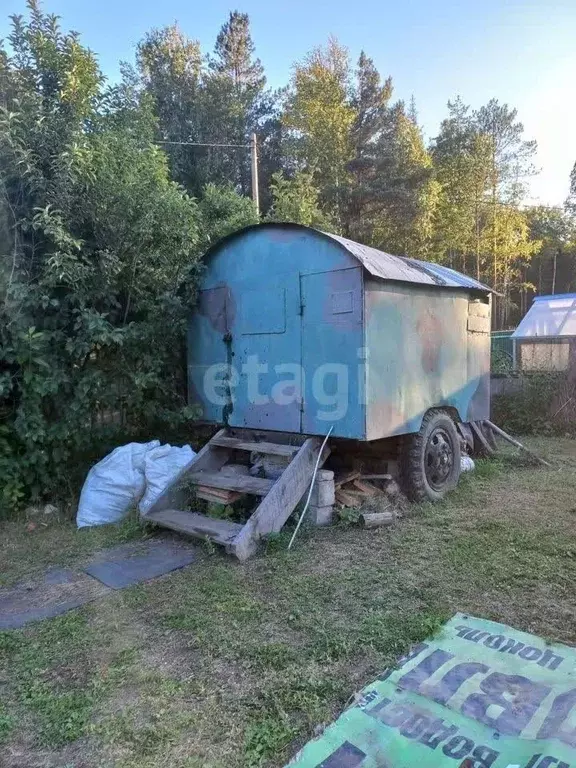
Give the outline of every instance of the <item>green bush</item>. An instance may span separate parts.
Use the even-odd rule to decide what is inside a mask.
[[[493,398],[492,409],[492,420],[511,434],[555,434],[576,433],[576,420],[572,420],[574,408],[567,410],[561,406],[569,397],[558,397],[570,386],[566,374],[554,372],[540,372],[527,375],[522,379],[522,385],[518,392],[499,395]]]
[[[210,188],[204,209],[221,211],[219,226],[212,219],[204,224],[199,204],[171,179],[165,155],[153,142],[155,121],[146,98],[121,87],[106,90],[93,55],[81,46],[76,35],[62,33],[55,18],[46,15],[31,0],[29,19],[14,18],[10,54],[0,46],[0,419],[0,514],[40,497],[65,498],[76,492],[88,466],[110,448],[135,438],[165,437],[194,416],[185,399],[184,328],[201,269],[200,246],[225,226],[228,211],[235,227],[254,216],[253,205],[229,189]]]

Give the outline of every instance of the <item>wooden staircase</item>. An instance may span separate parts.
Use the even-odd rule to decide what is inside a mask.
[[[221,429],[178,475],[142,519],[186,534],[210,540],[223,546],[242,561],[251,556],[256,550],[259,539],[266,535],[280,530],[310,485],[323,439],[286,433],[258,432],[251,430]],[[191,488],[197,490],[199,497],[210,498],[210,492],[225,497],[228,491],[234,499],[248,493],[261,499],[245,525],[179,509]],[[262,457],[278,457],[285,460],[278,477],[257,477],[248,473],[248,459],[255,454]],[[246,467],[246,473],[234,474],[227,471],[231,464],[236,468],[235,457]],[[331,451],[328,442],[322,451],[318,466],[322,466]]]

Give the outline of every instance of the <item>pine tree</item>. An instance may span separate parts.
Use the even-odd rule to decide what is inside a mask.
[[[379,159],[378,170],[373,187],[373,198],[378,201],[374,218],[373,244],[395,253],[426,257],[431,244],[433,217],[438,198],[438,185],[434,178],[434,170],[431,157],[424,144],[421,129],[407,116],[403,102],[398,102],[389,111],[386,128],[377,142],[377,151]]]
[[[455,268],[472,273],[479,279],[484,270],[485,236],[484,230],[486,209],[485,200],[489,186],[490,170],[490,142],[476,130],[470,108],[459,99],[448,103],[449,116],[442,122],[439,135],[433,140],[431,149],[437,177],[441,189],[436,221],[436,257]]]
[[[492,286],[498,287],[499,270],[498,233],[498,205],[502,202],[508,205],[518,205],[526,190],[526,178],[534,172],[531,160],[536,151],[536,142],[523,140],[524,126],[516,121],[517,111],[493,99],[489,103],[474,113],[474,125],[479,134],[488,138],[490,142],[490,217],[492,224],[491,236],[492,274]],[[507,283],[507,277],[504,273],[503,280]]]
[[[268,120],[273,114],[274,98],[266,89],[266,80],[260,60],[255,57],[255,48],[252,40],[248,15],[234,11],[221,29],[217,37],[213,56],[209,59],[209,68],[204,80],[202,99],[202,129],[203,141],[219,144],[234,144],[238,147],[220,147],[215,151],[205,152],[206,164],[205,175],[212,181],[232,183],[237,190],[245,194],[250,193],[250,156],[247,149],[252,133],[257,133],[265,125],[269,128]],[[268,129],[265,136],[259,137],[262,144],[268,137]]]
[[[273,203],[267,217],[267,221],[293,222],[322,229],[330,229],[330,222],[319,206],[319,191],[314,184],[312,173],[297,170],[292,178],[286,178],[282,172],[274,174],[272,178],[271,190]]]
[[[365,241],[370,241],[373,233],[372,220],[372,213],[375,201],[373,188],[380,171],[380,160],[378,152],[378,142],[386,128],[389,115],[389,103],[392,93],[392,82],[390,77],[383,84],[380,75],[371,59],[361,52],[357,65],[356,80],[351,103],[356,116],[351,127],[351,140],[353,148],[353,159],[348,163],[349,179],[344,230],[349,236]]]

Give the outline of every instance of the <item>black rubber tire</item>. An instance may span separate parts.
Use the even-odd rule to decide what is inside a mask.
[[[402,442],[400,457],[400,477],[402,489],[407,497],[412,501],[418,502],[427,500],[440,501],[448,491],[456,487],[460,476],[460,439],[455,425],[449,414],[440,409],[431,409],[425,415],[419,432],[405,436]],[[435,476],[434,467],[430,467],[430,452],[439,451],[433,441],[441,441],[441,463]]]

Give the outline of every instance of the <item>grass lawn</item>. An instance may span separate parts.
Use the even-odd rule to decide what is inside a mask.
[[[290,554],[283,535],[268,544],[267,552],[243,565],[205,546],[197,564],[150,583],[116,592],[68,615],[0,635],[0,764],[5,768],[52,766],[60,768],[233,768],[243,766],[282,766],[298,747],[342,710],[348,699],[410,645],[430,633],[457,610],[511,624],[554,641],[576,643],[576,441],[555,438],[528,441],[551,460],[552,469],[532,469],[509,457],[482,463],[443,504],[415,506],[393,529],[365,530],[342,526],[305,533]],[[55,562],[74,563],[98,547],[143,534],[133,523],[107,531],[75,531],[73,525],[55,521],[27,533],[24,523],[4,523],[0,544],[1,577],[6,585]]]

